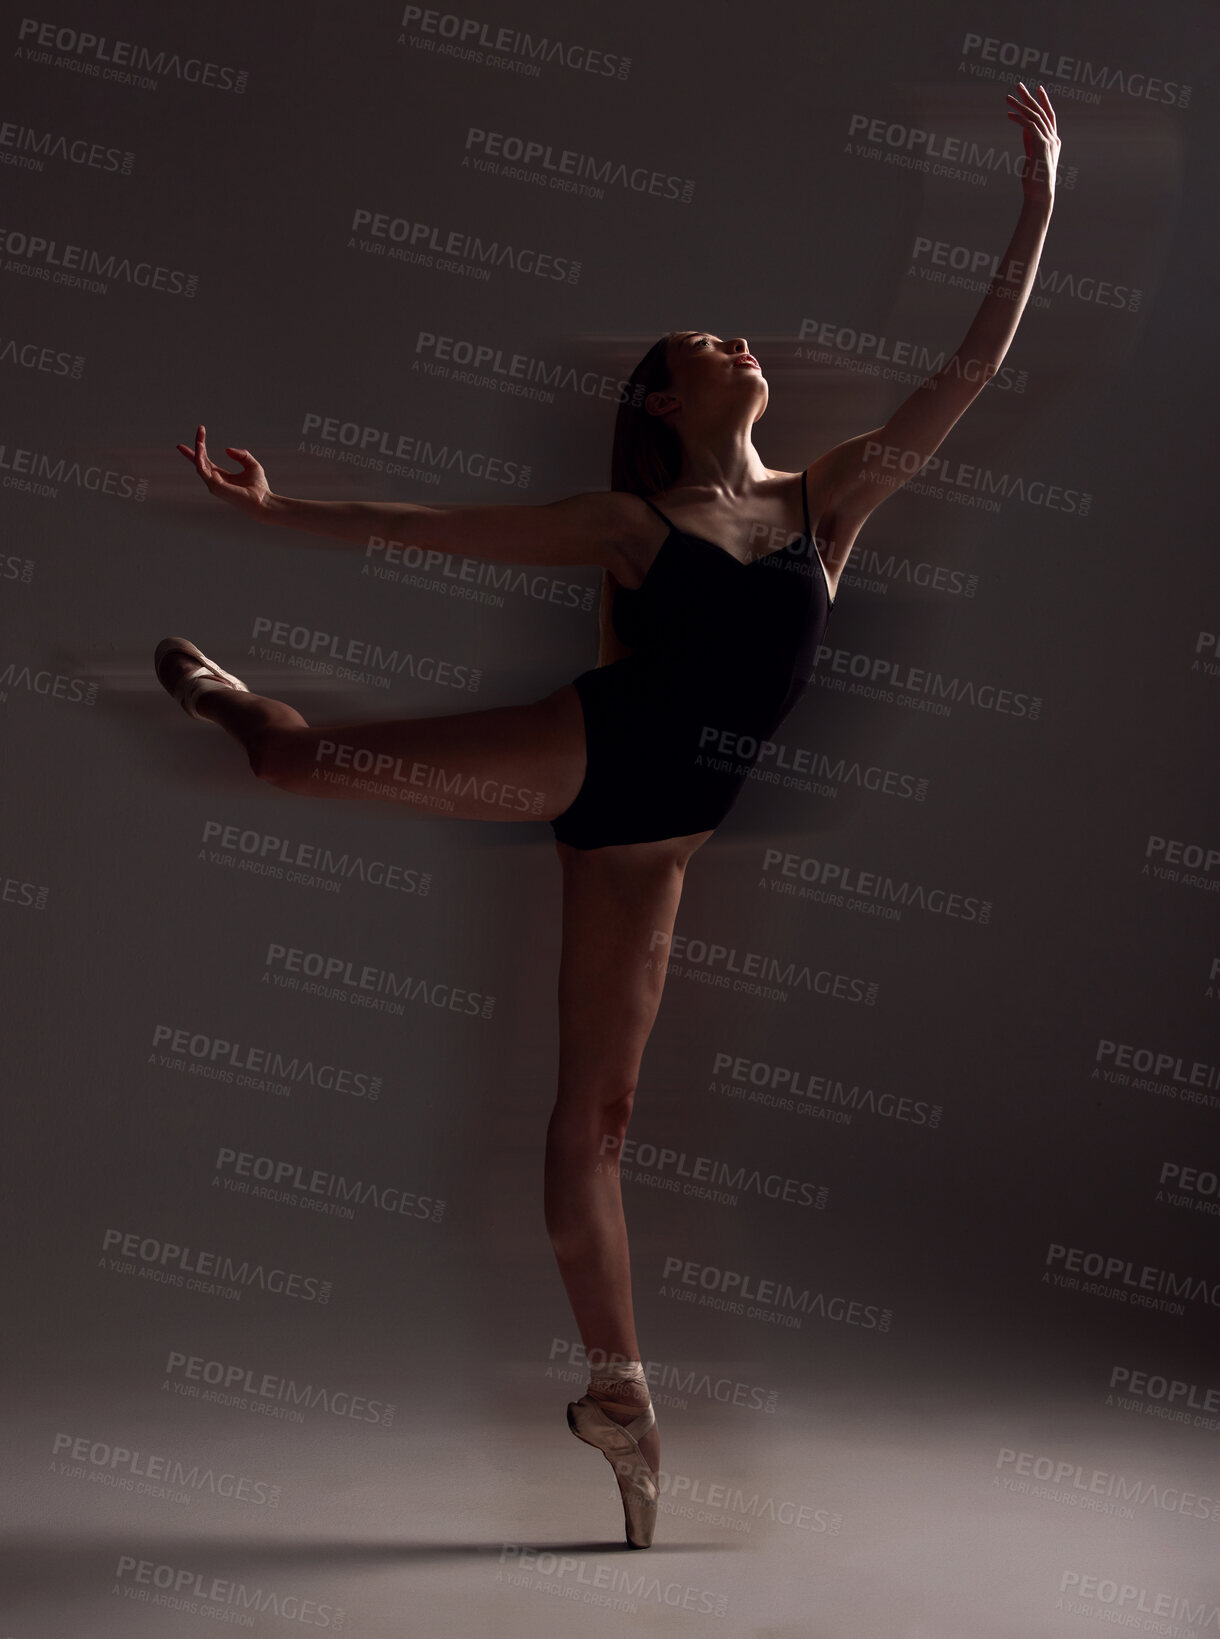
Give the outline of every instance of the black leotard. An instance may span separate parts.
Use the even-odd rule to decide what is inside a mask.
[[[580,674],[574,681],[582,703],[588,756],[585,779],[573,803],[551,823],[556,838],[579,849],[656,840],[714,829],[724,819],[768,738],[807,687],[832,605],[826,573],[810,528],[805,476],[802,471],[803,537],[746,562],[724,548],[670,524],[667,536],[638,589],[617,588],[613,608],[614,630],[631,655]]]

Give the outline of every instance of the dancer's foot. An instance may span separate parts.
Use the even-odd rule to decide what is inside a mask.
[[[652,1543],[659,1498],[659,1440],[641,1362],[626,1362],[608,1367],[600,1379],[595,1371],[586,1394],[568,1407],[568,1425],[577,1437],[601,1450],[615,1471],[624,1513],[626,1542],[633,1548],[648,1548]]]
[[[154,664],[158,680],[191,716],[205,720],[197,707],[200,697],[208,692],[222,687],[248,693],[247,685],[209,659],[191,641],[178,637],[167,637],[156,648]]]
[[[616,1383],[612,1393],[608,1390],[591,1384],[587,1392],[598,1404],[604,1412],[616,1422],[625,1425],[641,1415],[651,1404],[646,1382],[631,1379]],[[655,1426],[638,1440],[642,1456],[655,1474],[659,1471],[660,1446],[659,1432]]]

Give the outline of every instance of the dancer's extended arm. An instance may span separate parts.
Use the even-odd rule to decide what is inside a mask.
[[[210,492],[254,519],[328,537],[365,549],[374,537],[427,552],[465,554],[490,561],[542,565],[589,565],[611,570],[624,566],[624,551],[642,525],[648,529],[650,522],[635,496],[613,491],[588,492],[544,504],[460,504],[441,506],[396,501],[314,500],[279,495],[271,490],[262,467],[247,450],[228,447],[226,453],[240,465],[240,472],[226,472],[207,455],[205,427],[199,426],[193,448],[181,443],[176,447],[192,461]]]
[[[1042,87],[1036,99],[1022,86],[1022,96],[1011,95],[1010,117],[1021,123],[1026,156],[1022,210],[1014,233],[963,342],[940,369],[905,399],[883,426],[837,445],[809,469],[845,534],[853,532],[870,512],[923,467],[1003,362],[1031,292],[1053,208],[1055,171],[1060,148],[1053,109]]]
[[[547,565],[608,565],[619,560],[626,519],[638,523],[638,514],[626,512],[614,492],[589,492],[542,504],[472,504],[436,505],[402,502],[309,500],[270,494],[261,515],[264,521],[331,537],[365,548],[374,536],[428,552],[463,554],[495,562]]]

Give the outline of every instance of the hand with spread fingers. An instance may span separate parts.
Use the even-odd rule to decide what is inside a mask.
[[[261,513],[267,505],[271,493],[262,466],[247,450],[227,447],[225,453],[240,463],[242,471],[234,474],[225,472],[209,458],[206,447],[205,428],[201,423],[197,429],[194,447],[181,443],[176,446],[183,455],[193,463],[210,492],[243,511],[254,514]]]
[[[1056,169],[1061,147],[1054,111],[1044,88],[1040,84],[1036,98],[1022,82],[1018,82],[1018,92],[1006,94],[1011,105],[1008,117],[1021,124],[1026,160],[1022,175],[1023,192],[1027,200],[1048,206],[1053,204]]]

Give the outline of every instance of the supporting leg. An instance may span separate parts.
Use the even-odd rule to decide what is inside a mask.
[[[672,931],[687,861],[711,832],[690,837],[582,851],[559,845],[564,872],[563,941],[559,988],[560,1032],[559,1090],[547,1135],[545,1205],[548,1230],[584,1346],[589,1353],[640,1359],[632,1302],[628,1240],[622,1205],[618,1155],[631,1114],[642,1055],[659,1006]],[[619,1394],[628,1402],[617,1420],[627,1422],[647,1399],[646,1389],[634,1396],[625,1383]],[[659,1461],[659,1440],[654,1429],[641,1445],[654,1469]]]

